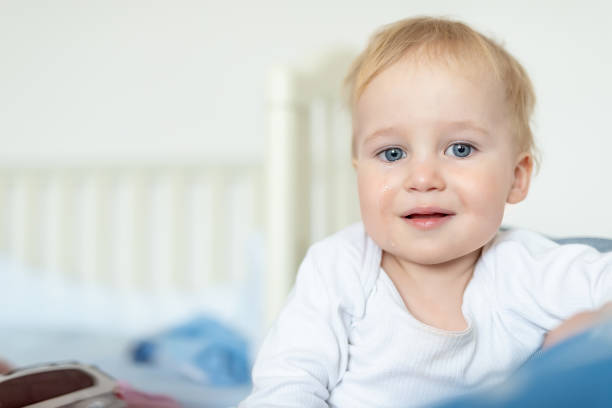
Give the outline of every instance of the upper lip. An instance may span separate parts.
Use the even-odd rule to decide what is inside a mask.
[[[433,214],[440,213],[450,215],[454,215],[455,213],[453,211],[433,206],[422,206],[413,208],[406,212],[402,214],[402,217],[407,217],[416,214]]]

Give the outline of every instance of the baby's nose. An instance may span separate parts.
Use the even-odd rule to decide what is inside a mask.
[[[404,183],[404,188],[409,191],[425,192],[435,190],[443,190],[445,187],[445,182],[440,171],[439,167],[434,160],[424,160],[411,166],[407,171]]]

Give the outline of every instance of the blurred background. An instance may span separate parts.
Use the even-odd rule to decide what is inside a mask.
[[[534,130],[544,158],[541,174],[535,180],[527,202],[510,209],[506,222],[556,235],[579,234],[612,235],[612,222],[606,222],[611,196],[608,179],[612,172],[612,161],[607,159],[612,146],[608,123],[612,82],[607,79],[612,69],[611,32],[606,22],[612,7],[605,1],[415,1],[382,0],[375,3],[351,0],[323,1],[137,1],[83,1],[1,0],[0,5],[0,138],[0,164],[12,163],[116,161],[127,160],[192,162],[227,161],[261,162],[266,148],[266,79],[271,66],[278,64],[304,65],[333,48],[357,52],[377,27],[406,16],[429,14],[458,18],[500,41],[521,61],[533,79],[538,99]]]
[[[533,129],[543,157],[541,172],[532,181],[531,191],[525,202],[507,208],[504,225],[533,229],[552,236],[612,236],[610,176],[612,172],[609,114],[612,91],[612,34],[608,22],[612,7],[606,1],[420,1],[378,0],[245,1],[131,0],[84,1],[0,0],[0,273],[0,288],[7,292],[0,301],[0,355],[24,364],[46,356],[68,356],[77,346],[53,331],[55,341],[43,347],[33,340],[41,330],[117,330],[132,336],[159,331],[202,310],[259,341],[266,325],[263,310],[277,310],[286,295],[298,262],[309,243],[358,219],[350,166],[348,118],[337,100],[345,67],[379,26],[408,16],[431,15],[459,19],[502,43],[528,70],[538,95]],[[305,208],[295,187],[300,180],[300,167],[281,167],[300,149],[323,152],[327,160],[310,159],[313,203]],[[285,145],[277,139],[303,119],[289,110],[314,96],[315,105],[307,119],[314,146]],[[115,375],[132,380],[143,388],[155,389],[161,385],[109,365]],[[341,117],[335,122],[326,116],[330,104]],[[92,354],[94,361],[106,359],[117,350],[110,346],[107,355]],[[193,396],[194,406],[205,406],[201,398],[218,398]],[[271,257],[266,248],[286,248]],[[98,336],[96,345],[113,344]],[[275,230],[275,242],[265,236]]]

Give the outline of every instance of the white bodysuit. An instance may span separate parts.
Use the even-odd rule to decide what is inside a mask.
[[[423,406],[474,388],[497,383],[528,359],[540,346],[545,333],[575,313],[600,307],[612,299],[612,253],[601,253],[585,245],[560,245],[539,234],[524,230],[502,231],[484,247],[464,294],[462,310],[469,327],[462,332],[450,332],[428,326],[414,318],[406,308],[397,290],[380,265],[382,251],[365,232],[363,225],[359,222],[313,245],[309,250],[299,270],[296,282],[285,306],[263,344],[253,370],[254,391],[239,407],[306,407],[375,408]]]

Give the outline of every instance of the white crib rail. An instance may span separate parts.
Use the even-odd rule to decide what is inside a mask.
[[[7,167],[0,169],[0,243],[0,253],[8,254],[21,264],[51,275],[61,275],[81,284],[101,284],[123,291],[141,289],[155,292],[180,291],[196,293],[203,288],[219,282],[238,282],[244,279],[246,235],[262,230],[262,199],[263,182],[259,166],[224,166],[141,166]]]

